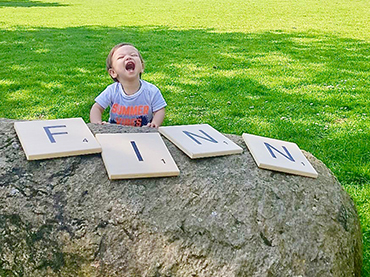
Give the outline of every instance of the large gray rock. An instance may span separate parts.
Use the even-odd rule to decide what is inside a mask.
[[[362,260],[362,239],[358,216],[352,201],[326,166],[309,154],[304,153],[320,175],[317,179],[284,174],[257,168],[241,137],[233,135],[227,136],[245,149],[243,154],[212,158],[191,160],[168,141],[164,139],[181,171],[180,177],[109,181],[100,154],[38,161],[27,161],[13,127],[13,120],[0,120],[0,276],[280,276],[360,276]],[[100,126],[88,124],[93,132],[140,132],[149,130],[115,126]]]

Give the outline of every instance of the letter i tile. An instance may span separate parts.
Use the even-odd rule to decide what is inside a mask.
[[[179,175],[179,170],[161,137],[159,133],[120,133],[118,134],[97,134],[96,138],[102,147],[102,156],[108,175],[109,179],[129,179],[136,178],[159,177],[167,177]]]

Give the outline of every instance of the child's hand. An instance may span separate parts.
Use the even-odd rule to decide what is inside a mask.
[[[164,119],[165,113],[165,108],[163,108],[153,113],[153,117],[152,122],[151,122],[145,126],[147,127],[158,128],[162,123]]]
[[[147,123],[149,124],[145,125],[145,127],[157,128],[160,126],[154,122],[150,122],[152,123]]]

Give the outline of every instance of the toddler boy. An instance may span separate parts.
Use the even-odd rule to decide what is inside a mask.
[[[132,126],[145,126],[157,128],[161,125],[164,119],[166,103],[159,89],[154,85],[141,79],[141,75],[144,70],[144,62],[140,53],[132,44],[122,43],[113,47],[108,56],[106,62],[107,71],[115,82],[107,87],[99,96],[95,98],[95,103],[92,107],[90,113],[90,119],[91,123],[103,124],[102,119],[102,114],[107,107],[110,106],[110,114],[109,123],[113,123]]]

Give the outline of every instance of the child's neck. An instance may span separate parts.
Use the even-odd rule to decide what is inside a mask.
[[[121,85],[123,90],[126,95],[132,95],[136,93],[140,89],[141,85],[141,84],[140,80],[136,80],[131,82],[127,82],[121,83]]]

